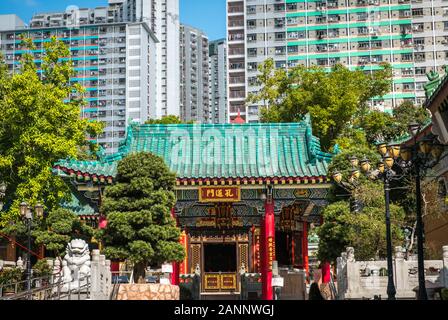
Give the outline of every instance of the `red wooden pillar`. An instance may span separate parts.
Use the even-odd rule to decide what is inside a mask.
[[[304,268],[306,270],[306,274],[308,277],[309,273],[309,262],[308,243],[308,224],[305,220],[303,223],[302,243],[302,252]]]
[[[272,265],[275,258],[275,225],[274,204],[273,200],[269,201],[268,199],[265,204],[265,215],[262,224],[261,247],[261,263],[262,285],[262,300],[273,300],[272,274]]]
[[[171,284],[174,285],[179,285],[180,283],[180,267],[178,262],[173,262],[172,264],[173,268],[173,272],[171,275]],[[178,224],[178,220],[175,215],[175,211],[173,207],[171,210],[171,213],[172,217],[176,220],[177,226]],[[181,239],[178,240],[181,241]]]

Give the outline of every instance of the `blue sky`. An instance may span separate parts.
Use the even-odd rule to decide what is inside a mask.
[[[203,30],[208,35],[210,40],[213,40],[225,37],[225,17],[225,0],[180,0],[180,10],[181,22],[185,23]],[[103,6],[107,4],[107,0],[60,0],[56,1],[52,0],[0,0],[0,14],[9,14],[14,13],[21,17],[27,24],[33,14],[39,12],[43,12],[62,11],[70,5],[76,5],[79,7],[90,7]]]

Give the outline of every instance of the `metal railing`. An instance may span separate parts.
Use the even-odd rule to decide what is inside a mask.
[[[50,276],[31,279],[31,290],[24,290],[27,286],[27,280],[17,282],[3,285],[0,286],[0,300],[86,300],[90,299],[91,281],[90,276],[83,277],[77,282],[77,286],[72,283],[68,283],[64,281],[60,273]],[[10,290],[14,287],[14,291]]]

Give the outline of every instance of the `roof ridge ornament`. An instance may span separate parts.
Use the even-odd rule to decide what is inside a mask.
[[[443,78],[442,78],[439,73],[433,70],[432,70],[426,74],[427,77],[429,81],[424,85],[427,100],[428,99],[430,99],[436,90],[437,90],[441,83],[443,79],[445,79],[448,73],[448,71],[447,73],[448,68],[446,65],[444,66],[445,74]]]

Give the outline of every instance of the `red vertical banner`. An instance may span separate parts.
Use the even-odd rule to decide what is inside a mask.
[[[173,268],[173,272],[171,275],[171,284],[174,285],[179,285],[180,281],[179,277],[180,273],[179,272],[180,267],[178,262],[173,262],[172,264]],[[178,224],[178,221],[177,221],[174,208],[172,208],[171,211],[171,216],[175,219],[177,224]],[[178,240],[181,241],[181,239]]]
[[[261,273],[261,256],[260,252],[261,238],[260,232],[261,232],[260,228],[256,227],[258,228],[254,228],[253,233],[252,243],[253,247],[252,251],[253,257],[253,264],[252,268],[253,272],[257,273]]]
[[[185,256],[184,261],[180,264],[179,271],[180,274],[187,274],[188,255],[187,238],[186,232],[184,231],[182,231],[180,242],[182,245],[185,251]]]
[[[274,203],[273,201],[265,203],[265,213],[264,220],[262,224],[261,252],[261,261],[262,269],[261,267],[262,279],[262,300],[273,300],[273,292],[272,281],[273,271],[272,273],[273,262],[275,259],[275,226]]]
[[[303,262],[306,272],[307,277],[309,274],[309,261],[308,242],[308,224],[305,220],[303,223],[302,242],[302,248]]]

